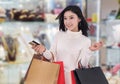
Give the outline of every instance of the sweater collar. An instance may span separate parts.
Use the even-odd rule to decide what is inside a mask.
[[[67,37],[70,38],[80,38],[82,35],[82,31],[81,30],[77,32],[73,32],[73,31],[68,30],[66,31],[67,33]]]
[[[82,31],[81,30],[77,32],[72,32],[74,31],[67,30],[67,33],[70,35],[74,36],[78,36],[82,35]]]

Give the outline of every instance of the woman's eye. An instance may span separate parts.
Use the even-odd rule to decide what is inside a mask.
[[[70,17],[70,19],[73,19],[73,17]]]

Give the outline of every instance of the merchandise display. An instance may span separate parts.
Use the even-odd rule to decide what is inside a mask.
[[[17,49],[17,53],[14,61],[6,61],[6,55],[7,57],[6,49],[1,45],[0,49],[2,52],[2,54],[0,54],[0,62],[2,62],[2,64],[0,64],[0,69],[3,68],[4,68],[5,72],[4,70],[3,76],[2,74],[1,77],[5,76],[4,80],[1,81],[0,84],[3,82],[4,83],[10,83],[17,84],[19,82],[23,82],[23,80],[21,79],[23,79],[33,55],[35,52],[31,49],[31,45],[28,43],[33,40],[34,40],[45,45],[48,49],[49,48],[51,44],[51,40],[52,41],[54,36],[57,31],[58,26],[55,22],[55,24],[51,24],[45,23],[35,22],[31,24],[31,22],[4,22],[6,23],[1,23],[1,28],[5,28],[1,30],[1,36],[8,37],[6,36],[11,36],[13,37],[11,38],[16,38],[18,45],[17,43],[18,48]],[[12,43],[13,39],[9,40],[6,41],[8,41],[7,45],[9,42]],[[0,36],[0,43],[2,43],[2,40]],[[9,75],[10,75],[13,74],[13,78],[10,77]],[[10,49],[10,52],[12,52],[15,51]],[[15,80],[13,79],[14,77],[18,79]],[[9,25],[9,30],[11,31],[8,31],[8,27]],[[20,74],[15,74],[18,73]],[[13,45],[9,45],[11,46]],[[11,48],[13,47],[9,47]],[[17,71],[16,69],[17,67]],[[2,66],[4,67],[1,67]],[[7,69],[8,68],[10,69]],[[12,72],[13,71],[15,72]]]
[[[119,6],[118,12],[116,16],[116,19],[120,19],[120,0],[118,0]]]
[[[106,34],[107,36],[106,45],[110,47],[111,46],[113,48],[119,48],[118,43],[119,45],[120,39],[120,27],[119,29],[120,25],[120,20],[108,20],[106,23]]]
[[[10,36],[5,36],[7,37],[2,36],[1,38],[3,46],[7,53],[5,61],[15,61],[16,60],[16,56],[18,51],[18,44],[17,39],[13,38]]]
[[[7,16],[10,20],[11,21],[44,21],[45,19],[44,14],[40,12],[39,13],[34,11],[35,10],[29,10],[25,9],[19,10],[14,8],[9,10],[7,15],[9,16]]]
[[[108,77],[107,78],[107,79],[109,83],[110,84],[119,84],[120,82],[120,77],[118,76],[110,76]]]
[[[0,22],[4,22],[6,17],[6,12],[4,8],[0,7]]]

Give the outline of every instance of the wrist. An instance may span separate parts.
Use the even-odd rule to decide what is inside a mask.
[[[51,53],[50,51],[46,49],[44,53],[43,51],[43,56],[48,59],[48,60],[52,58]]]

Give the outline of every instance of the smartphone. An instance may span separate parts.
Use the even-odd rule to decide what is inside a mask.
[[[34,41],[29,42],[30,45],[35,45],[33,46],[38,45],[39,45],[39,43],[33,40]]]

